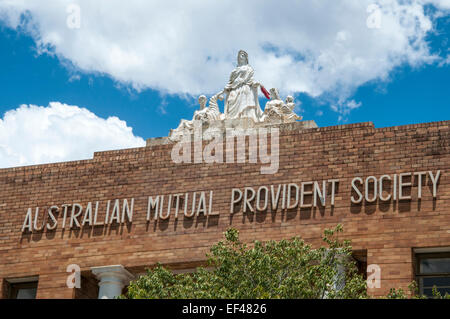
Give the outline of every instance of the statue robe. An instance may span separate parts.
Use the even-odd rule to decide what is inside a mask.
[[[254,72],[253,68],[248,64],[246,65],[238,66],[231,73],[229,82],[225,88],[229,90],[225,102],[225,118],[229,119],[242,118],[250,118],[258,123],[262,114],[258,99],[258,87],[252,87],[254,80],[253,78]]]

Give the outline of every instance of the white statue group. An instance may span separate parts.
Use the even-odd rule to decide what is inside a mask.
[[[294,113],[295,104],[292,96],[287,96],[286,100],[282,101],[279,95],[278,90],[274,88],[270,89],[270,95],[259,82],[254,80],[254,70],[248,63],[248,55],[245,51],[239,50],[237,60],[237,66],[232,72],[228,83],[223,90],[210,98],[209,105],[206,107],[207,98],[203,94],[199,98],[200,110],[195,111],[192,121],[182,119],[177,129],[171,131],[169,137],[172,141],[180,140],[185,134],[192,134],[194,125],[194,121],[200,121],[204,123],[210,123],[213,121],[229,120],[241,118],[247,118],[252,120],[256,123],[285,123],[294,122],[303,118]],[[258,87],[260,87],[265,96],[271,100],[266,103],[264,113],[260,107],[258,97]],[[218,100],[224,100],[226,94],[224,110],[223,114],[219,111]]]

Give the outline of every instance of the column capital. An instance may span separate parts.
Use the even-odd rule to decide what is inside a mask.
[[[123,288],[135,277],[121,265],[109,265],[107,266],[91,267],[91,271],[96,277],[99,281],[99,299],[108,299],[116,297],[120,295]]]

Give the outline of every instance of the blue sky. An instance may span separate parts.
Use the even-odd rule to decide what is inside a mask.
[[[264,79],[270,78],[270,68],[276,69],[283,53],[274,56],[274,66],[267,66],[269,59],[259,58],[253,43],[249,48],[243,47],[243,41],[237,41],[236,47],[229,50],[230,54],[224,54],[216,65],[210,64],[211,52],[206,52],[208,59],[196,69],[184,71],[180,76],[181,80],[174,77],[175,85],[166,79],[160,81],[156,69],[148,69],[155,77],[140,76],[135,78],[132,69],[129,73],[126,64],[120,71],[108,66],[96,66],[103,56],[91,58],[97,53],[84,53],[83,48],[72,47],[60,48],[58,42],[45,41],[45,27],[17,27],[0,16],[0,119],[9,111],[16,109],[22,104],[46,107],[53,102],[86,108],[102,121],[114,116],[127,123],[121,129],[131,129],[132,144],[109,144],[104,147],[116,148],[141,145],[142,141],[137,141],[135,137],[145,138],[166,136],[171,128],[175,128],[182,118],[190,119],[197,106],[196,98],[201,90],[201,83],[205,83],[205,93],[210,96],[222,78],[224,86],[235,63],[233,53],[239,48],[249,50],[250,62],[255,68],[255,78],[261,72]],[[320,127],[333,125],[371,121],[378,127],[446,120],[450,120],[450,68],[449,57],[450,17],[447,10],[440,10],[441,14],[430,18],[432,29],[422,32],[421,44],[428,48],[422,61],[409,53],[387,52],[386,57],[397,55],[396,61],[373,75],[369,69],[367,76],[360,71],[342,75],[342,84],[339,78],[330,84],[317,75],[310,81],[294,74],[290,80],[280,83],[280,91],[295,95],[297,101],[302,101],[300,113],[305,120],[314,120]],[[12,156],[15,160],[0,161],[3,166],[16,166],[17,158],[23,158],[17,165],[53,161],[43,155],[32,157],[10,146],[9,151],[3,152],[3,156]],[[435,14],[436,6],[424,5],[424,13]],[[77,159],[70,156],[86,156],[81,153],[74,153],[54,160]],[[155,61],[148,60],[145,65],[159,62],[160,57],[155,53]],[[180,57],[174,53],[173,57],[165,55],[164,61]],[[114,39],[113,43],[122,49],[121,42]],[[344,106],[351,104],[358,106],[351,110]],[[266,99],[261,95],[260,104],[265,105]],[[215,67],[218,74],[210,81]],[[254,66],[252,62],[252,52],[256,52]],[[368,68],[376,69],[378,65],[368,64]],[[80,53],[77,57],[72,53],[78,49]],[[96,150],[83,149],[89,154]],[[439,57],[431,62],[429,56]],[[267,50],[267,46],[261,45],[262,50]],[[105,135],[106,140],[115,136]],[[289,56],[295,60],[295,52]],[[355,37],[351,30],[346,33]],[[298,91],[295,85],[298,81]]]

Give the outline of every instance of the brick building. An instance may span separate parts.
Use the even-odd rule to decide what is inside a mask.
[[[418,281],[422,292],[429,293],[432,284],[450,292],[450,121],[436,122],[376,129],[371,122],[319,128],[300,122],[279,127],[279,168],[275,174],[261,174],[262,163],[175,163],[171,158],[172,144],[163,139],[149,139],[146,147],[94,153],[93,159],[60,163],[0,169],[0,298],[34,297],[41,298],[97,298],[102,289],[118,292],[125,288],[128,281],[159,261],[177,271],[189,271],[205,261],[205,254],[210,246],[223,238],[223,232],[230,226],[239,229],[243,241],[279,239],[300,236],[313,245],[321,245],[323,230],[341,223],[344,228],[343,238],[351,239],[355,257],[363,269],[368,265],[379,265],[382,286],[368,289],[371,295],[383,296],[393,287],[406,288],[413,279]],[[67,284],[69,274],[78,267],[81,272],[81,288],[69,288]],[[241,147],[250,152],[252,148],[249,137],[244,144],[237,143],[236,154]]]

